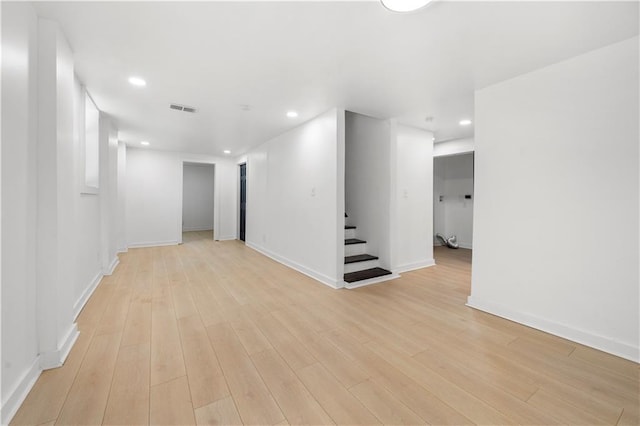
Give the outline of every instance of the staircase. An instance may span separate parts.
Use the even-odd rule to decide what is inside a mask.
[[[356,238],[356,227],[348,225],[345,228],[345,252],[344,281],[347,283],[364,284],[364,281],[372,280],[392,274],[391,271],[379,267],[379,261],[378,257],[366,253],[366,241]]]

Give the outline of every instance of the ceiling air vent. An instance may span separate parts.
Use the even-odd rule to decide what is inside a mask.
[[[178,104],[170,104],[170,109],[186,112],[190,113],[194,113],[198,110],[196,108]]]

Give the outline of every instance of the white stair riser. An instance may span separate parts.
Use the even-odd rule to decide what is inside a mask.
[[[375,259],[371,260],[346,264],[344,266],[344,274],[363,270],[372,268],[379,267],[379,259]]]
[[[366,254],[366,243],[363,243],[359,244],[355,244],[345,245],[345,256],[348,256],[362,254]]]
[[[356,229],[345,229],[345,239],[354,238],[356,238]]]

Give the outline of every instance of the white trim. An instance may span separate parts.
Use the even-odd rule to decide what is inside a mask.
[[[401,277],[396,273],[394,273],[383,276],[359,281],[352,283],[350,283],[343,281],[343,286],[348,289],[353,289],[374,284],[376,284],[396,279]]]
[[[103,272],[103,275],[108,276],[108,275],[112,275],[115,269],[118,265],[119,263],[119,259],[117,254],[111,262],[107,270]]]
[[[214,238],[215,241],[230,241],[237,240],[237,237],[235,236],[224,236],[226,237]]]
[[[205,231],[213,231],[213,227],[208,225],[204,225],[206,226],[202,226],[182,227],[182,232],[186,232]]]
[[[39,357],[40,362],[39,363],[41,369],[45,370],[59,367],[63,365],[71,349],[79,336],[79,332],[77,328],[77,324],[73,322],[67,332],[60,347],[56,351],[41,353]]]
[[[573,327],[523,312],[516,311],[507,307],[471,296],[469,296],[466,305],[472,308],[476,309],[511,320],[542,331],[603,351],[635,362],[640,362],[640,349],[629,344]]]
[[[245,245],[259,252],[264,255],[273,259],[280,263],[306,275],[334,289],[342,288],[342,283],[332,279],[325,275],[297,263],[274,253],[268,250],[245,241]]]
[[[168,241],[146,242],[132,243],[128,244],[128,248],[141,248],[154,247],[163,246],[178,245],[179,241],[175,240],[172,240]]]
[[[42,371],[40,367],[40,361],[39,357],[36,357],[31,366],[24,374],[12,391],[6,393],[7,397],[2,402],[0,421],[0,424],[4,425],[8,425],[17,412],[19,408],[26,398],[28,394],[33,387],[40,375]]]
[[[406,272],[433,266],[435,265],[434,259],[429,259],[421,261],[409,263],[395,267],[393,271],[400,274]]]
[[[103,276],[102,273],[98,272],[91,282],[86,288],[78,299],[75,303],[73,307],[73,315],[74,321],[82,310],[84,306],[91,296],[99,284]]]
[[[473,244],[464,242],[459,242],[459,248],[468,249],[472,250],[472,245]]]
[[[128,251],[128,247],[123,247],[125,248],[118,248],[116,253],[118,254],[123,253],[127,253]]]

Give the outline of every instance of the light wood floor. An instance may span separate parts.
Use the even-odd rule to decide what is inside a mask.
[[[405,274],[399,280],[355,290],[332,290],[235,242],[212,242],[209,233],[190,233],[182,246],[135,249],[124,255],[114,275],[104,279],[79,317],[80,337],[63,367],[44,372],[14,419],[13,424],[267,424],[425,424],[639,424],[638,365],[466,307],[470,279],[470,251],[437,248],[437,266]]]

